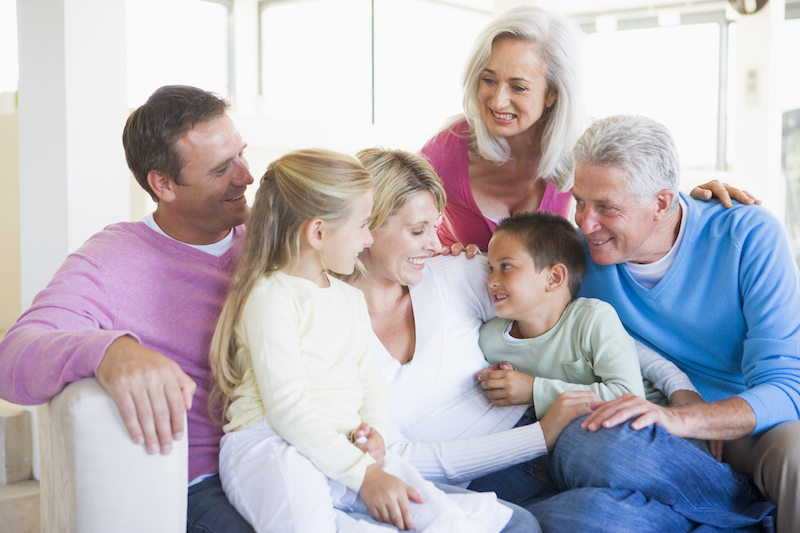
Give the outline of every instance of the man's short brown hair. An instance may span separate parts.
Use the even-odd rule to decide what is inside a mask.
[[[127,162],[137,181],[150,195],[154,201],[159,201],[146,180],[150,171],[159,171],[170,177],[175,183],[180,184],[180,175],[185,162],[177,148],[178,139],[197,124],[214,119],[224,114],[230,105],[218,95],[194,87],[184,86],[164,86],[155,91],[146,102],[129,116],[123,132],[123,144]]]

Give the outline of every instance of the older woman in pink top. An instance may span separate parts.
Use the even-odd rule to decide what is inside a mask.
[[[549,211],[568,218],[572,207],[571,189],[574,170],[571,149],[590,122],[583,98],[580,51],[583,34],[577,25],[564,16],[531,6],[521,6],[505,13],[490,23],[478,37],[463,73],[464,115],[456,117],[421,149],[443,181],[448,201],[438,235],[444,246],[456,243],[475,244],[484,251],[498,221],[518,211]]]

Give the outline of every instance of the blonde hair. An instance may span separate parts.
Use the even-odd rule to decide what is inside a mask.
[[[543,134],[538,174],[547,182],[557,187],[559,193],[571,189],[574,176],[573,147],[590,122],[584,99],[581,51],[584,35],[578,25],[563,15],[533,6],[519,6],[500,15],[482,30],[473,46],[462,76],[464,116],[455,117],[448,122],[446,129],[466,118],[469,125],[469,145],[480,157],[498,164],[506,163],[511,157],[508,141],[490,132],[481,115],[478,94],[481,75],[490,58],[493,42],[507,38],[529,43],[541,58],[547,85],[547,94],[556,93],[557,97],[551,108],[546,109],[541,120],[546,120]]]
[[[247,356],[236,330],[250,292],[261,277],[294,266],[298,260],[303,229],[309,220],[317,218],[335,223],[352,213],[357,197],[371,190],[372,178],[359,161],[352,157],[325,150],[300,150],[288,154],[270,164],[260,183],[251,212],[239,264],[233,279],[233,286],[219,318],[210,348],[210,365],[216,381],[209,398],[209,409],[214,420],[224,423],[234,390],[240,385],[248,365]]]
[[[443,212],[446,204],[446,194],[440,179],[428,161],[407,151],[378,148],[369,148],[355,154],[373,178],[373,206],[369,222],[369,230],[373,231],[383,225],[387,219],[399,211],[412,197],[421,192],[428,192],[432,194],[440,216]],[[367,273],[360,261],[353,274],[340,277],[350,284]]]

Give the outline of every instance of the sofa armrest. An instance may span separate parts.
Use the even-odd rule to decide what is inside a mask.
[[[116,404],[94,378],[87,378],[69,385],[49,403],[39,407],[39,425],[41,449],[41,523],[43,532],[73,533],[142,532],[186,532],[188,446],[186,437],[174,443],[172,452],[169,456],[147,455],[144,445],[135,445],[128,433]]]

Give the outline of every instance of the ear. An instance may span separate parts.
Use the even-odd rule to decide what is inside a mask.
[[[160,171],[152,170],[147,174],[147,182],[151,189],[161,202],[170,203],[176,199],[175,190],[176,185],[170,177]]]
[[[319,218],[314,218],[307,222],[303,231],[303,235],[304,237],[312,248],[318,251],[322,249],[323,234],[325,229],[325,224],[323,220]]]
[[[656,195],[656,210],[655,214],[656,220],[663,219],[669,213],[674,201],[676,201],[673,191],[668,189],[663,189]]]
[[[547,108],[551,108],[557,99],[558,95],[558,93],[557,89],[553,88],[554,89],[550,90],[547,96],[545,101],[545,105]]]
[[[568,282],[568,272],[566,266],[562,263],[558,263],[550,267],[545,288],[546,292],[554,292],[558,290]]]

